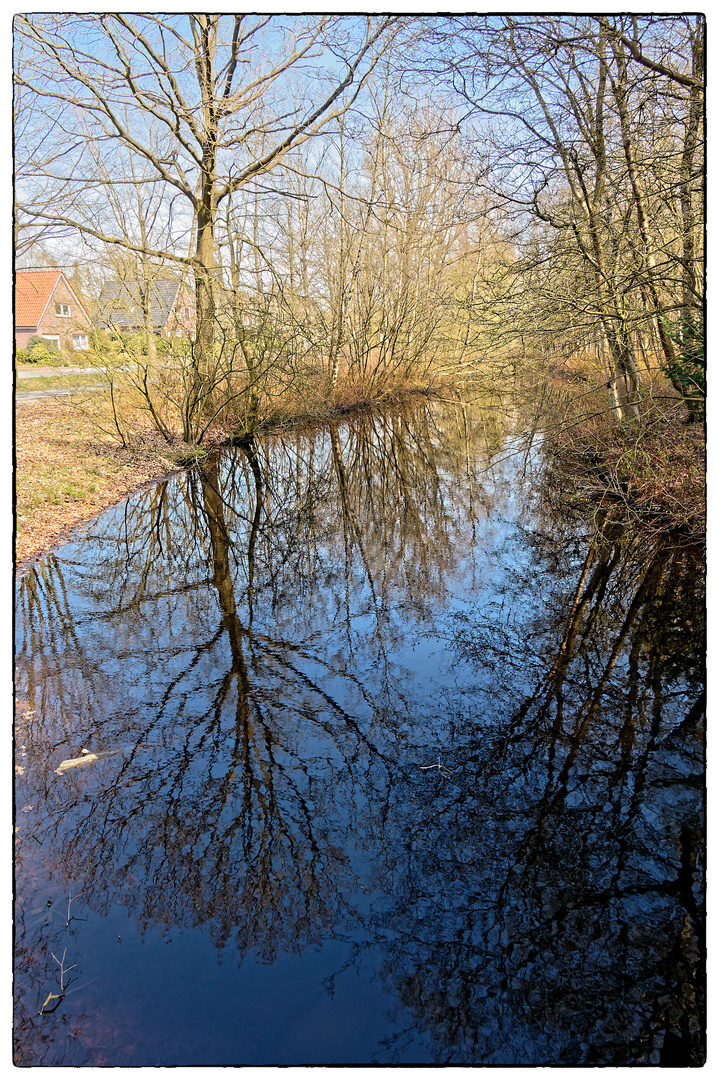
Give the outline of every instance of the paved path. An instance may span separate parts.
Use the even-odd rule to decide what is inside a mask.
[[[17,371],[18,379],[28,379],[46,377],[57,377],[66,375],[83,374],[92,374],[98,369],[73,367],[74,368],[42,368],[31,371]]]
[[[21,404],[28,403],[50,397],[62,396],[81,391],[96,391],[102,388],[104,384],[94,384],[85,386],[76,386],[69,388],[56,388],[31,391],[25,391],[15,394],[15,400],[17,404]]]

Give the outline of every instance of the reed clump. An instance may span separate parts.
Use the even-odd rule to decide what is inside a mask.
[[[431,363],[385,365],[370,355],[361,366],[344,360],[331,366],[321,362],[297,361],[287,365],[275,364],[253,378],[248,370],[232,365],[207,377],[199,391],[187,374],[167,365],[149,373],[146,366],[117,370],[104,392],[76,402],[107,432],[114,433],[124,447],[144,441],[148,427],[154,429],[166,443],[172,461],[192,454],[199,446],[210,447],[275,427],[299,426],[326,421],[358,411],[440,391],[447,387],[448,377]]]

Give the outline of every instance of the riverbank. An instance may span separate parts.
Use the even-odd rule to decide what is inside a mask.
[[[143,487],[178,472],[197,452],[177,437],[170,446],[140,409],[132,419],[132,445],[122,447],[103,394],[68,399],[52,398],[17,406],[15,438],[16,474],[16,564],[21,571],[29,561],[50,551],[74,529]],[[703,541],[705,530],[705,443],[703,426],[686,423],[682,404],[670,394],[656,394],[642,431],[614,425],[607,413],[604,389],[587,382],[583,374],[580,387],[571,372],[553,372],[552,381],[560,396],[549,417],[545,416],[547,445],[567,481],[567,490],[579,506],[599,506],[608,501],[624,504],[628,514],[660,530],[678,530],[694,541]],[[434,386],[400,385],[380,396],[345,392],[330,402],[318,398],[270,408],[259,431],[274,432],[316,425],[380,405],[387,405],[448,389]],[[226,444],[232,432],[218,427],[203,444],[203,452]]]
[[[19,569],[28,561],[51,550],[70,531],[140,488],[177,470],[179,466],[168,457],[169,448],[157,433],[148,429],[142,432],[134,448],[123,448],[114,436],[99,429],[87,412],[66,401],[55,398],[17,406],[15,436],[16,563]]]
[[[605,386],[569,369],[553,371],[552,382],[560,397],[554,422],[548,426],[546,444],[567,483],[566,494],[579,508],[598,507],[610,503],[623,506],[627,517],[656,532],[670,532],[693,543],[704,544],[706,532],[706,441],[704,425],[698,422],[688,423],[688,409],[666,381],[660,375],[647,383],[640,427],[632,423],[616,424],[608,406]]]
[[[197,456],[197,450],[176,437],[170,446],[142,410],[137,410],[132,420],[132,445],[123,447],[112,425],[112,417],[104,395],[70,398],[50,398],[16,405],[15,450],[15,497],[16,519],[15,561],[18,571],[62,542],[70,532],[142,488],[174,474]],[[334,420],[380,405],[387,405],[437,391],[438,383],[431,387],[402,385],[381,395],[339,393],[333,402],[307,401],[268,410],[257,434],[300,429]],[[227,445],[232,433],[218,425],[202,445],[202,453]]]

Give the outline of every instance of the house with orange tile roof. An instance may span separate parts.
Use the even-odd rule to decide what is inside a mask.
[[[88,331],[93,328],[93,321],[63,272],[56,270],[17,270],[15,278],[15,339],[17,348],[25,348],[32,336],[36,335],[55,343],[57,347],[73,350],[87,350],[89,346]]]

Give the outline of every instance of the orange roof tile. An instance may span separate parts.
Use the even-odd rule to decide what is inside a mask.
[[[15,281],[15,326],[37,326],[61,274],[57,269],[47,271],[17,271]]]

